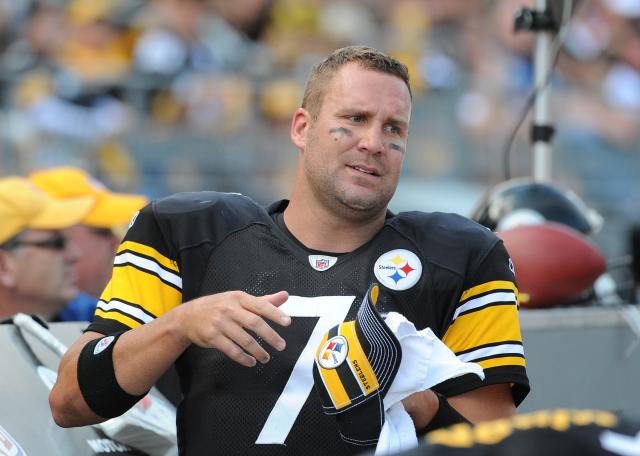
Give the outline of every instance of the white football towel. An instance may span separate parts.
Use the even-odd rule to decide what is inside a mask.
[[[385,321],[399,340],[402,348],[402,360],[396,376],[384,400],[385,420],[376,448],[375,455],[383,455],[398,452],[418,445],[415,428],[412,420],[406,411],[401,401],[413,393],[425,390],[446,380],[471,373],[484,380],[484,372],[479,364],[460,361],[455,355],[428,327],[418,332],[413,324],[399,313],[391,312],[385,316]]]

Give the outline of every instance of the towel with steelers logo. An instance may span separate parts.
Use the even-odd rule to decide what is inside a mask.
[[[343,440],[357,444],[371,444],[375,443],[384,422],[384,412],[382,400],[392,384],[401,362],[402,354],[399,341],[387,325],[376,308],[380,292],[380,286],[374,283],[369,288],[357,313],[356,320],[344,322],[330,329],[325,335],[317,350],[313,369],[314,383],[322,402],[323,410],[326,414],[336,415]]]

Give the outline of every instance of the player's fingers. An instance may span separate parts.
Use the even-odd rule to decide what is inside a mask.
[[[247,353],[257,360],[264,364],[268,362],[270,358],[269,354],[261,347],[254,337],[253,337],[243,329],[235,325],[224,327],[224,334]]]
[[[238,363],[247,367],[252,367],[256,365],[256,359],[247,353],[239,346],[226,336],[221,335],[216,342],[216,347],[222,352],[226,355],[232,360]]]
[[[267,300],[273,305],[277,307],[278,307],[286,302],[289,296],[287,291],[279,291],[279,292],[272,294],[262,296],[262,298]]]
[[[234,319],[240,326],[251,331],[270,345],[277,350],[281,351],[285,348],[286,344],[284,340],[259,314],[243,308],[238,308],[235,312]],[[278,309],[271,306],[274,310]]]
[[[241,304],[244,308],[255,314],[262,316],[282,326],[288,326],[291,322],[291,317],[278,307],[288,300],[288,294],[285,290],[274,294],[257,297],[249,295],[244,295]]]

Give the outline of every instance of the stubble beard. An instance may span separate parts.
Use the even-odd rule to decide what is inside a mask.
[[[308,181],[315,198],[333,214],[350,221],[361,223],[377,218],[386,212],[387,206],[392,196],[389,191],[380,191],[374,194],[364,195],[352,190],[345,184],[341,184],[341,178],[337,176],[328,168],[321,163],[313,161],[305,160],[304,165]]]
[[[338,189],[333,198],[336,212],[343,217],[354,221],[365,222],[376,218],[386,211],[387,205],[390,199],[384,193],[380,192],[370,196],[364,196],[355,194],[344,188],[342,190]]]

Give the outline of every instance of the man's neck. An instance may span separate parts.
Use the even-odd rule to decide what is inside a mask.
[[[320,205],[316,205],[312,208],[303,206],[293,197],[284,212],[284,221],[289,231],[307,248],[315,250],[336,253],[344,253],[353,251],[370,240],[380,229],[384,225],[385,216],[384,212],[374,219],[368,219],[364,221],[349,220],[337,215]]]

